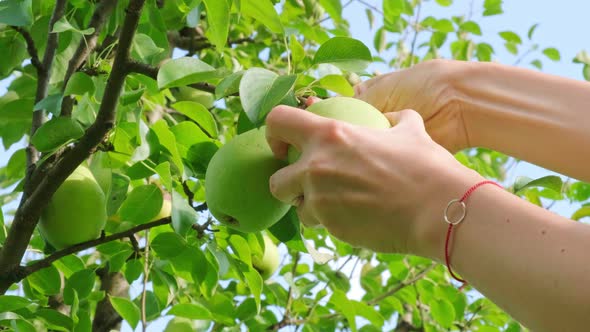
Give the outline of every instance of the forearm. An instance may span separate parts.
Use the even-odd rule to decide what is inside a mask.
[[[590,155],[587,151],[590,144],[590,84],[528,70],[491,63],[469,63],[464,66],[465,70],[455,81],[455,88],[462,107],[462,112],[470,146],[490,148],[581,180],[590,181],[590,172],[587,166],[590,162]]]
[[[585,331],[590,320],[590,226],[569,220],[527,202],[492,185],[484,185],[476,190],[467,200],[467,216],[461,224],[453,229],[451,260],[453,269],[483,294],[505,310],[516,319],[534,331]],[[430,216],[430,248],[422,254],[444,262],[444,245],[447,225],[442,219],[442,212],[450,199],[460,197],[467,188],[474,183],[475,177],[466,181],[455,181],[458,185],[449,185],[444,198],[434,209],[440,214]]]

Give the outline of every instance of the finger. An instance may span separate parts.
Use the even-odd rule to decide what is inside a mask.
[[[303,198],[302,204],[298,207],[296,211],[299,219],[301,223],[305,225],[307,227],[316,227],[320,225],[320,223],[318,219],[313,215],[308,207],[309,206],[305,204],[305,198]]]
[[[392,116],[397,125],[402,125],[411,126],[412,128],[419,129],[425,131],[424,121],[421,115],[417,112],[411,109],[406,109],[398,112],[394,112]]]
[[[272,195],[277,199],[284,203],[299,206],[301,205],[301,197],[303,196],[302,175],[302,163],[294,163],[294,164],[281,168],[270,177],[269,184],[269,188]]]
[[[270,147],[277,158],[282,159],[286,158],[289,144],[295,146],[299,151],[303,151],[302,147],[304,146],[310,136],[311,137],[314,131],[318,130],[322,123],[326,122],[328,119],[316,115],[297,108],[286,106],[277,106],[269,113],[266,119],[266,137]]]
[[[306,101],[306,106],[308,107],[317,102],[321,101],[321,99],[317,97],[312,97],[314,96],[307,98]]]

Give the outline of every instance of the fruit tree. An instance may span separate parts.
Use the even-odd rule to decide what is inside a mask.
[[[470,287],[460,292],[442,265],[416,256],[376,253],[341,242],[321,228],[305,229],[289,206],[279,204],[268,192],[268,177],[286,163],[273,159],[263,135],[265,116],[278,104],[304,107],[306,97],[352,97],[354,84],[387,70],[397,70],[438,57],[470,61],[493,61],[499,48],[514,55],[518,62],[541,69],[543,62],[560,60],[559,50],[535,42],[535,24],[525,36],[507,29],[487,36],[481,33],[487,17],[502,14],[501,0],[464,1],[464,14],[456,15],[447,9],[453,0],[4,0],[0,2],[0,79],[4,88],[0,101],[0,137],[7,156],[0,169],[0,331],[107,331],[114,330],[195,331],[293,330],[314,331],[524,331],[516,321]],[[513,193],[542,206],[561,200],[574,206],[589,201],[590,185],[550,175],[536,179],[522,177],[507,184]],[[455,154],[462,163],[497,181],[506,181],[506,175],[518,161],[492,150],[471,149]],[[363,39],[353,34],[355,24],[370,28],[371,35]],[[590,74],[590,58],[584,52],[577,59]],[[590,215],[587,206],[575,211],[574,219]],[[361,121],[353,116],[331,114],[346,121]],[[373,125],[388,126],[376,113]],[[331,113],[329,108],[318,105],[315,111]],[[290,151],[291,162],[297,158],[297,150]]]

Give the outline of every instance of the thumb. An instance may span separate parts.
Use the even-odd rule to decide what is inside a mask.
[[[419,113],[411,109],[405,109],[405,110],[394,112],[389,112],[384,114],[390,122],[393,127],[400,124],[406,124],[410,126],[414,126],[419,128],[424,129],[424,123],[423,119]]]

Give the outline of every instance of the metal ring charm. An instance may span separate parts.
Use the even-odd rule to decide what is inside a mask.
[[[464,202],[459,199],[452,199],[447,205],[444,211],[444,219],[447,223],[452,225],[456,225],[462,222],[464,219],[466,215],[466,206]],[[450,221],[448,217],[448,211],[451,206],[456,203],[458,203],[461,205],[462,209],[462,214],[458,220],[454,221]]]

